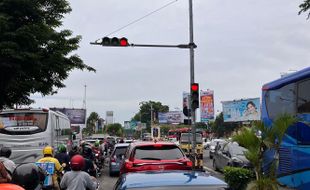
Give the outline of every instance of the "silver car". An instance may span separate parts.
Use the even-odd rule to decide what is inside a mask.
[[[219,148],[215,153],[213,159],[213,165],[214,169],[219,170],[223,170],[225,166],[230,166],[246,168],[251,168],[251,164],[250,164],[249,160],[247,160],[244,153],[248,150],[243,147],[239,146],[238,143],[232,142],[225,144],[220,147]]]
[[[110,156],[109,165],[109,172],[110,176],[112,176],[118,174],[119,174],[120,170],[120,166],[122,161],[124,158],[124,156],[129,145],[129,143],[118,143],[117,145],[116,143],[113,151]]]

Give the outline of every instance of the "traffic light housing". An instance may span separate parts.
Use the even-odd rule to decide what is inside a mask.
[[[191,86],[191,109],[196,110],[198,107],[199,109],[199,84],[197,83],[192,83]]]
[[[127,38],[124,37],[120,38],[115,37],[111,38],[107,37],[106,37],[102,38],[102,40],[101,45],[104,46],[110,46],[121,47],[125,47],[129,46],[129,44]]]

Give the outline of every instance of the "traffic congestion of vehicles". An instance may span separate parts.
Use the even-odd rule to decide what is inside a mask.
[[[104,135],[99,135],[89,136],[78,140],[77,144],[75,143],[71,133],[65,133],[62,131],[70,129],[70,123],[66,115],[46,109],[34,109],[26,109],[4,110],[0,112],[1,122],[2,127],[0,131],[1,142],[0,151],[0,161],[7,160],[0,163],[1,176],[0,181],[8,186],[11,182],[21,189],[51,190],[66,189],[101,189],[104,182],[100,180],[104,170],[108,169],[110,176],[119,177],[119,181],[115,183],[115,189],[128,189],[134,182],[135,175],[145,178],[144,186],[149,188],[150,179],[155,177],[154,184],[157,183],[161,184],[158,188],[167,188],[172,185],[175,189],[185,180],[192,178],[194,176],[199,175],[200,177],[187,185],[193,186],[197,189],[210,185],[214,188],[216,187],[223,188],[227,186],[226,183],[203,172],[199,173],[193,170],[193,163],[182,149],[181,143],[179,147],[175,142],[163,141],[155,141],[147,134],[140,140],[126,139],[119,137]],[[164,184],[168,177],[177,179],[174,184]],[[158,175],[163,176],[167,176],[161,179],[157,177]],[[142,188],[143,186],[133,186],[133,188]],[[127,179],[126,184],[123,184],[123,179]],[[154,186],[153,189],[158,187]]]

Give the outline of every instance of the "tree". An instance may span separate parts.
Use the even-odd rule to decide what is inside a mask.
[[[96,126],[96,122],[100,119],[99,114],[95,112],[91,112],[90,116],[87,118],[86,129],[85,129],[88,134],[93,134],[95,131]]]
[[[153,121],[154,123],[158,123],[158,113],[161,112],[168,112],[169,110],[169,106],[165,105],[161,105],[163,104],[160,102],[149,101],[147,102],[142,102],[142,104],[140,104],[140,109],[138,113],[132,118],[132,120],[139,121],[140,121],[143,123],[147,123],[147,125],[148,129],[149,129],[151,118],[151,106],[153,109]]]
[[[301,13],[308,12],[310,8],[310,0],[303,0],[305,1],[301,4],[299,6],[300,9],[299,14],[300,16]],[[308,20],[310,17],[310,13],[309,11],[307,18]]]
[[[122,125],[118,123],[113,123],[115,124],[111,124],[107,125],[107,133],[110,135],[115,136],[119,136],[119,137],[123,136],[123,130]]]
[[[68,76],[70,71],[77,69],[95,71],[95,69],[83,63],[79,56],[71,53],[78,48],[78,44],[81,38],[80,36],[72,37],[72,32],[69,30],[59,30],[64,15],[72,11],[67,0],[2,0],[0,3],[0,68],[1,72],[0,79],[0,109],[7,107],[13,107],[14,104],[27,105],[35,102],[29,98],[30,94],[36,92],[40,93],[44,96],[56,93],[59,88],[65,87],[63,82]]]
[[[233,137],[233,140],[237,141],[239,144],[247,149],[247,151],[245,154],[246,158],[251,162],[254,167],[255,174],[257,179],[249,184],[249,189],[261,190],[270,189],[278,189],[276,177],[276,172],[278,168],[279,158],[279,151],[281,143],[286,131],[292,124],[296,122],[296,118],[285,114],[277,118],[273,123],[271,127],[265,126],[263,122],[259,121],[254,123],[254,125],[250,128],[245,128],[239,133]],[[275,154],[274,159],[268,165],[269,167],[267,171],[262,172],[263,162],[263,156],[265,151],[274,150]],[[256,135],[257,131],[261,131],[262,134],[260,138]]]
[[[214,122],[211,127],[212,132],[216,134],[217,137],[222,137],[228,134],[229,134],[237,128],[238,128],[239,123],[228,123],[224,122],[223,112],[221,112],[216,118]]]

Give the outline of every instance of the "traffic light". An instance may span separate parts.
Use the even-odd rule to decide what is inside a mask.
[[[191,86],[191,107],[193,110],[197,110],[195,109],[199,108],[199,84],[197,83],[192,83]]]
[[[102,40],[101,45],[104,46],[114,46],[125,47],[129,46],[129,44],[127,38],[124,37],[120,38],[115,37],[111,38],[107,37],[106,37],[102,38]]]

